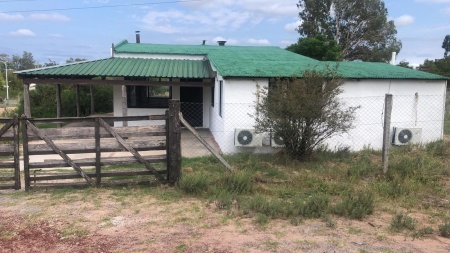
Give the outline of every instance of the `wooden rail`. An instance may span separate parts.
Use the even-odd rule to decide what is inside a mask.
[[[16,114],[12,119],[6,119],[4,118],[0,119],[0,123],[2,126],[0,129],[0,184],[0,189],[15,189],[17,190],[21,188],[20,174],[19,159],[19,120]]]
[[[22,118],[25,189],[44,187],[73,186],[90,186],[140,184],[148,184],[157,181],[175,183],[181,176],[181,148],[179,113],[179,101],[170,101],[170,108],[165,115],[118,117],[104,117],[66,118],[42,119]],[[166,125],[112,127],[105,122],[122,121],[143,121],[164,121]],[[38,127],[40,123],[47,123],[66,124],[82,121],[93,126],[55,128],[43,129]],[[14,144],[0,145],[0,155],[10,155],[14,153]],[[4,137],[8,140],[15,138],[12,132],[4,131]],[[0,163],[0,169],[14,164],[10,162]]]

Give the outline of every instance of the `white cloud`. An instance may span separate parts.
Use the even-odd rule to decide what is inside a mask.
[[[12,32],[8,33],[12,36],[19,37],[35,37],[36,35],[35,33],[28,29],[19,29],[19,30]]]
[[[45,14],[43,13],[37,13],[35,14],[31,14],[30,17],[31,20],[46,21],[70,21],[70,18],[64,15],[56,13]]]
[[[229,8],[233,7],[237,10],[244,10],[252,12],[255,14],[264,14],[268,16],[277,15],[283,16],[288,15],[296,15],[299,11],[296,5],[298,2],[298,0],[279,0],[275,1],[271,0],[210,0],[206,1],[202,1],[188,2],[182,4],[191,8],[200,9],[209,9],[216,10],[224,7]]]
[[[223,37],[220,36],[216,37],[215,37],[210,40],[216,43],[218,42],[216,41],[226,41],[226,45],[236,45],[240,42],[238,40],[230,38],[227,39]]]
[[[446,15],[450,15],[450,7],[446,8],[445,8],[441,10],[442,13]]]
[[[149,11],[142,20],[145,29],[167,34],[176,34],[181,33],[192,34],[225,30],[235,30],[241,27],[245,23],[251,20],[252,16],[249,12],[237,12],[226,9],[222,9],[212,12],[201,12],[197,11],[193,12],[184,12],[179,10],[159,11]]]
[[[282,40],[280,43],[281,45],[286,46],[291,45],[295,43],[296,43],[296,41],[290,40]]]
[[[11,15],[6,13],[0,13],[0,21],[14,21],[23,20],[24,18],[24,16],[20,14],[15,14]]]
[[[407,26],[413,24],[415,20],[413,16],[407,15],[402,15],[394,20],[396,26]]]
[[[246,41],[248,44],[261,45],[268,45],[271,43],[266,39],[249,39]]]
[[[50,37],[57,38],[63,38],[64,36],[60,34],[49,34]]]
[[[296,29],[301,25],[302,21],[300,20],[297,21],[292,23],[290,23],[285,25],[284,28],[286,31],[291,32],[297,33]]]

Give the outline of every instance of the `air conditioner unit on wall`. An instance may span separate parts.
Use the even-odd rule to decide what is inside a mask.
[[[284,140],[279,134],[272,132],[271,133],[271,147],[284,147],[285,145]]]
[[[259,133],[255,133],[255,129],[235,129],[235,140],[234,142],[236,147],[261,147],[262,143],[263,135]]]
[[[421,137],[422,129],[420,128],[401,128],[395,127],[394,130],[393,141],[392,143],[396,145],[400,145],[417,144],[421,142]]]

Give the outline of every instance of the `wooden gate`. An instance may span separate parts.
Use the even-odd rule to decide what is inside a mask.
[[[181,171],[180,132],[178,117],[170,117],[179,112],[179,103],[171,103],[171,109],[164,115],[117,117],[102,117],[44,119],[22,119],[25,189],[45,187],[122,185],[139,184],[149,184],[157,182],[172,183],[178,180]],[[144,126],[110,127],[111,122],[122,122],[127,121],[130,125],[143,120],[157,123]],[[42,128],[51,124],[68,124],[75,122],[82,127]]]
[[[0,123],[2,126],[0,130],[0,189],[15,189],[17,190],[21,188],[20,174],[19,157],[19,120],[16,114],[12,119],[0,119]]]

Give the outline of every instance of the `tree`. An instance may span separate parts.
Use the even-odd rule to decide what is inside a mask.
[[[31,52],[24,51],[22,55],[22,56],[17,55],[13,55],[12,59],[11,60],[12,69],[17,70],[15,71],[21,70],[32,69],[36,67],[37,63],[34,59],[34,58]]]
[[[70,59],[66,60],[66,64],[85,61],[88,59],[80,58],[75,58],[75,60],[72,56]]]
[[[442,46],[443,49],[445,50],[444,57],[447,57],[449,52],[450,52],[450,35],[447,35],[444,39]]]
[[[299,54],[315,59],[322,61],[338,61],[342,50],[341,49],[334,40],[328,40],[322,35],[317,35],[312,38],[299,38],[297,43],[290,45],[286,49],[295,53]]]
[[[310,38],[320,34],[324,36],[329,40],[335,40],[342,49],[340,57],[345,60],[355,60],[385,62],[389,62],[392,52],[399,52],[401,48],[401,41],[396,39],[397,32],[394,22],[387,20],[388,11],[385,7],[384,2],[380,0],[299,0],[298,6],[301,10],[299,14],[302,23],[297,30],[301,36]]]
[[[418,69],[422,71],[440,75],[445,76],[450,78],[450,57],[446,57],[441,59],[430,60],[426,59],[423,64],[419,65]]]
[[[342,91],[341,86],[343,82],[336,74],[335,70],[326,69],[322,71],[314,70],[304,70],[302,79],[297,78],[279,79],[275,84],[265,88],[260,91],[260,101],[256,104],[255,127],[260,132],[271,131],[284,140],[286,152],[295,159],[303,160],[308,158],[316,147],[332,136],[347,132],[352,128],[352,124],[357,107],[351,107],[345,108],[345,105],[339,100],[338,96]]]
[[[402,67],[406,68],[413,69],[413,68],[408,61],[404,60],[403,60],[399,62],[400,63],[396,65]]]

